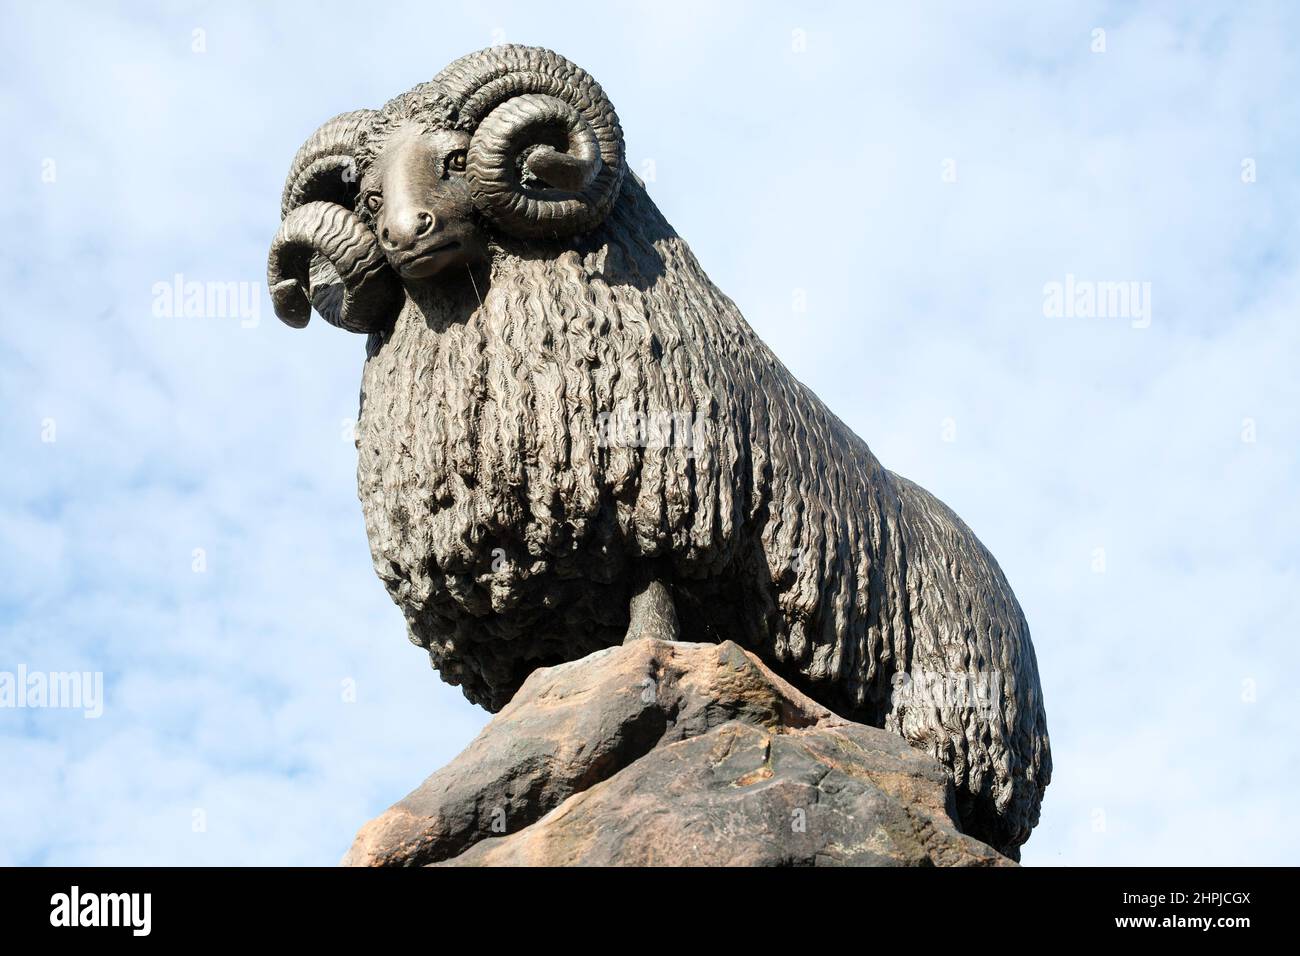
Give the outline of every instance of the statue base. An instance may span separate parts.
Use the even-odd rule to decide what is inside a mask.
[[[953,788],[942,765],[892,733],[845,720],[808,698],[732,641],[717,645],[672,642],[645,637],[531,674],[514,698],[457,758],[360,831],[342,864],[355,866],[476,865],[684,865],[1009,866],[1013,861],[959,830]]]

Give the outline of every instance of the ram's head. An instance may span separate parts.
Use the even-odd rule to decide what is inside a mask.
[[[278,317],[294,327],[305,326],[313,306],[332,324],[357,333],[379,331],[390,325],[405,298],[404,283],[436,281],[463,272],[487,258],[494,242],[509,238],[562,240],[594,228],[604,219],[616,199],[624,173],[623,140],[616,113],[598,84],[582,70],[548,49],[503,45],[460,58],[428,82],[374,110],[361,110],[336,116],[311,135],[294,157],[282,198],[282,224],[271,246],[267,281]]]

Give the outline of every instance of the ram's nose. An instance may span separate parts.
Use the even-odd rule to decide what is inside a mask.
[[[399,253],[409,251],[422,239],[440,228],[439,220],[429,211],[424,209],[404,211],[394,216],[386,217],[380,229],[380,242],[386,253]]]

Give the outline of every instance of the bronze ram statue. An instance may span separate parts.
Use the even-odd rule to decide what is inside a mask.
[[[269,283],[278,316],[295,327],[306,324],[312,307],[334,326],[368,334],[357,439],[359,492],[376,570],[436,669],[472,701],[498,711],[534,669],[578,658],[642,632],[693,642],[735,641],[757,653],[799,688],[846,717],[896,732],[952,770],[963,828],[1015,858],[1036,822],[1052,764],[1039,678],[1026,620],[996,561],[954,513],[920,487],[884,469],[865,444],[783,366],[706,274],[626,166],[620,122],[602,88],[584,71],[550,50],[511,45],[470,54],[380,109],[345,113],[317,129],[294,158],[283,194],[282,222],[269,256]]]

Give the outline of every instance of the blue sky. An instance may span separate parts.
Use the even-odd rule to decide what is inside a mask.
[[[356,4],[5,4],[0,93],[8,131],[0,251],[0,671],[103,671],[103,717],[56,709],[0,709],[0,864],[335,863],[358,827],[458,752],[488,719],[431,671],[370,568],[346,423],[356,412],[363,342],[317,321],[299,333],[275,321],[264,288],[265,258],[290,157],[318,123],[342,110],[382,104],[463,53],[504,40],[553,46],[604,84],[623,119],[630,164],[717,282],[787,365],[863,437],[886,466],[919,482],[954,507],[998,558],[1031,621],[1057,766],[1026,864],[1295,863],[1299,840],[1290,824],[1300,758],[1291,718],[1300,663],[1300,322],[1300,16],[1283,4],[859,4],[613,4],[560,18],[549,5],[464,3]],[[1075,281],[1150,283],[1150,320],[1045,316],[1045,285]],[[166,316],[158,297],[179,273],[188,282],[258,284],[257,312]]]

